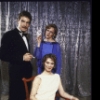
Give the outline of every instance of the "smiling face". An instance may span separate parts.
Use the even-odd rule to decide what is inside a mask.
[[[22,16],[18,21],[18,27],[21,31],[26,32],[28,29],[30,25],[30,19],[28,17],[24,16]]]
[[[46,39],[51,39],[51,40],[56,38],[58,30],[57,26],[55,25],[57,24],[48,24],[45,28],[45,34],[44,34]]]
[[[55,37],[54,31],[55,33],[55,29],[52,27],[51,27],[47,29],[45,33],[46,40],[47,39],[53,39],[54,35]]]
[[[53,60],[51,58],[47,58],[45,62],[44,63],[44,70],[47,72],[51,72],[54,67],[54,65],[55,65]]]

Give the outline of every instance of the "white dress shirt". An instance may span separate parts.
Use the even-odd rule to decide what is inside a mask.
[[[18,27],[17,28],[20,32],[19,33],[24,41],[27,48],[29,51],[28,42],[25,36],[22,36],[23,33],[21,31]]]

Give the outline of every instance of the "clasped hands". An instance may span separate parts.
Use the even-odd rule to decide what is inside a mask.
[[[36,58],[31,54],[29,53],[25,53],[23,56],[23,61],[31,61],[32,58]]]

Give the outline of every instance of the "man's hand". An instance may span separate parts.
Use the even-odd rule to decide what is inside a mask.
[[[33,55],[29,53],[25,53],[23,56],[23,61],[31,61],[31,60],[33,57]]]

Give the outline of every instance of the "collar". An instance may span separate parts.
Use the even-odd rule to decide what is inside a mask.
[[[17,27],[18,30],[20,35],[22,36],[23,34],[21,30]],[[28,33],[26,32],[25,32],[26,34]]]

